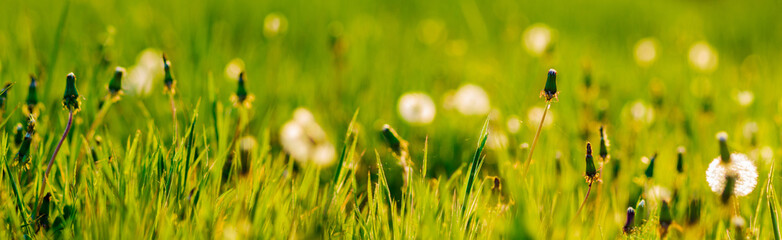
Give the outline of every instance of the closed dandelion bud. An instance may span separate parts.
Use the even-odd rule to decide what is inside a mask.
[[[28,105],[28,109],[31,114],[34,107],[38,104],[37,91],[37,81],[34,76],[30,75],[30,84],[28,88],[28,95],[26,99],[26,104]]]
[[[690,201],[688,206],[686,219],[688,224],[692,225],[697,223],[700,219],[701,205],[700,199],[696,198]]]
[[[639,225],[639,226],[644,224],[646,220],[647,214],[648,216],[646,207],[645,200],[641,199],[637,204],[636,207],[635,224]]]
[[[164,78],[164,82],[166,91],[173,93],[175,92],[175,88],[174,90],[176,84],[170,68],[171,63],[170,62],[167,58],[165,54],[163,55],[164,69],[165,74]]]
[[[660,235],[663,237],[667,235],[669,226],[671,225],[673,221],[670,206],[668,201],[663,200],[662,202],[662,206],[660,212],[659,222],[660,226]]]
[[[737,176],[735,175],[726,175],[725,187],[721,195],[721,202],[726,205],[729,201],[731,196],[733,196],[734,191],[736,184]]]
[[[243,106],[247,108],[251,108],[251,104],[254,99],[252,95],[247,92],[245,85],[246,76],[245,72],[240,72],[238,79],[238,83],[237,90],[235,94],[230,97],[235,107]]]
[[[109,91],[112,96],[115,96],[122,93],[122,80],[123,76],[125,73],[125,69],[121,67],[117,67],[113,76],[109,83],[108,88]]]
[[[541,93],[541,96],[545,96],[546,100],[549,101],[553,99],[557,98],[558,93],[556,81],[557,75],[557,71],[551,68],[548,72],[547,79],[544,89]]]
[[[654,168],[655,162],[657,155],[657,153],[655,153],[649,161],[649,164],[645,172],[646,177],[648,178],[652,178],[654,174]]]
[[[557,151],[555,157],[555,171],[557,176],[560,176],[562,171],[561,162],[561,157],[562,153],[559,151]]]
[[[18,146],[22,143],[24,136],[24,129],[22,124],[20,123],[18,123],[14,131],[14,142],[16,146]]]
[[[720,153],[721,161],[723,164],[727,164],[731,161],[730,157],[730,153],[727,144],[727,138],[728,136],[726,132],[721,132],[717,134],[718,142],[719,140]]]
[[[586,158],[585,156],[586,166],[585,177],[588,183],[590,183],[599,179],[599,175],[596,168],[592,154],[592,148],[590,143],[587,143],[586,148]]]
[[[12,83],[8,82],[8,84],[7,82],[2,90],[0,90],[2,92],[0,95],[0,110],[4,111],[6,107],[7,99],[7,93],[10,88],[12,85]]]
[[[636,215],[635,211],[632,207],[628,207],[626,217],[626,222],[623,228],[624,233],[626,234],[630,234],[633,228],[635,216]]]
[[[684,156],[685,149],[684,147],[680,147],[678,148],[677,159],[676,168],[678,173],[683,173],[684,171],[683,154]]]
[[[746,223],[746,221],[742,217],[737,215],[731,218],[731,222],[733,226],[735,235],[734,239],[746,239],[746,237],[744,234],[744,230]]]
[[[21,144],[18,152],[16,156],[17,161],[18,161],[23,164],[27,162],[29,160],[29,156],[30,148],[34,132],[35,126],[35,122],[34,118],[29,118],[29,120],[27,124],[27,130]]]
[[[605,131],[604,127],[602,125],[600,128],[600,147],[599,154],[602,159],[607,159],[608,155],[608,150],[607,148],[609,144],[608,141]]]
[[[397,154],[401,154],[403,142],[404,140],[401,139],[394,129],[389,126],[391,125],[385,124],[382,130],[382,134],[387,143],[393,152]]]
[[[73,73],[69,73],[66,78],[66,87],[63,98],[63,106],[70,111],[78,111],[80,108],[79,94],[76,88],[75,83],[76,78]]]
[[[498,176],[493,178],[493,182],[492,191],[496,193],[497,193],[501,191],[501,182]]]

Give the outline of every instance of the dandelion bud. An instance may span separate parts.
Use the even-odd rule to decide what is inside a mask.
[[[557,176],[561,176],[562,169],[561,164],[561,157],[562,153],[559,151],[557,151],[555,157],[555,171],[557,175]]]
[[[175,80],[171,72],[170,67],[171,64],[169,60],[168,61],[165,54],[163,55],[164,69],[165,74],[164,78],[164,82],[166,90],[172,93],[176,92],[174,88],[176,84]]]
[[[734,216],[731,218],[731,222],[734,228],[735,238],[736,239],[746,239],[743,229],[744,230],[746,223],[746,222],[743,217],[736,215],[738,216]]]
[[[700,199],[696,198],[690,201],[688,206],[686,218],[687,223],[691,225],[695,224],[699,221],[700,217],[700,210],[701,206]]]
[[[673,221],[670,207],[668,201],[663,200],[659,218],[660,230],[660,234],[663,238],[667,235],[669,226],[671,225]]]
[[[684,172],[683,160],[683,156],[685,151],[685,148],[684,147],[680,147],[678,148],[677,159],[676,168],[678,173],[680,173],[680,174]]]
[[[394,129],[387,124],[385,124],[382,130],[382,134],[387,143],[393,152],[400,155],[403,150],[403,146],[401,145],[406,145],[406,144],[405,140],[401,139],[401,138]]]
[[[623,228],[624,233],[626,234],[630,234],[634,225],[635,211],[632,207],[628,207],[626,217],[626,223]]]
[[[649,161],[649,164],[645,172],[646,177],[648,178],[652,178],[654,174],[654,168],[655,162],[657,155],[657,153],[655,153]]]
[[[7,82],[2,90],[1,89],[2,93],[0,95],[0,111],[4,111],[5,109],[6,104],[7,100],[7,93],[10,88],[13,84],[9,82]]]
[[[123,76],[125,73],[125,69],[121,67],[117,67],[115,70],[114,76],[113,77],[110,81],[108,87],[109,91],[111,95],[115,96],[121,93],[122,91],[122,80]]]
[[[28,95],[26,99],[26,103],[28,106],[29,113],[32,113],[35,107],[38,103],[37,92],[37,81],[34,76],[30,75],[30,84],[28,88]]]
[[[725,164],[730,163],[731,159],[730,158],[730,153],[728,149],[727,142],[727,138],[728,136],[726,132],[718,132],[717,137],[719,142],[720,150],[720,155],[722,163]]]
[[[79,94],[76,88],[75,83],[76,79],[74,73],[69,73],[66,79],[66,87],[63,98],[63,106],[70,111],[77,111],[80,109]]]
[[[600,148],[599,153],[600,157],[604,160],[607,159],[608,155],[608,151],[607,146],[609,145],[605,131],[604,127],[602,125],[600,128]]]
[[[18,146],[22,143],[24,136],[24,129],[22,124],[20,123],[18,123],[14,131],[14,142],[16,146]]]
[[[647,211],[646,207],[645,200],[641,199],[637,204],[636,207],[635,224],[642,225],[645,223],[647,215]]]
[[[594,161],[592,154],[592,150],[591,143],[588,142],[586,146],[586,158],[585,156],[586,166],[585,177],[588,183],[590,183],[593,181],[597,180],[599,177],[597,170],[595,166]]]
[[[238,85],[237,90],[235,94],[230,97],[235,107],[243,106],[247,108],[251,108],[251,104],[254,99],[254,96],[248,93],[245,86],[245,79],[246,77],[245,72],[240,72],[237,83]]]
[[[492,192],[499,193],[497,192],[501,191],[501,182],[499,177],[494,177],[493,180]]]
[[[721,200],[723,204],[727,204],[729,201],[731,196],[733,196],[735,187],[736,185],[737,176],[735,175],[726,175],[725,187],[721,195]]]
[[[552,99],[556,98],[558,94],[556,82],[557,75],[557,71],[551,68],[548,72],[547,80],[544,89],[541,93],[541,96],[545,96],[547,101],[549,101]]]
[[[29,156],[30,148],[34,132],[35,125],[35,121],[34,118],[30,117],[28,122],[27,125],[27,131],[23,139],[20,147],[16,157],[16,160],[23,164],[27,162],[29,160]]]

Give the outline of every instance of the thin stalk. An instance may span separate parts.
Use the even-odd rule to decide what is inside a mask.
[[[39,192],[38,199],[35,210],[33,213],[34,215],[30,217],[35,220],[35,217],[38,213],[40,206],[43,194],[45,190],[49,173],[50,173],[53,163],[59,151],[69,132],[72,125],[73,117],[74,113],[73,109],[69,109],[69,116],[67,124],[64,132],[53,153],[46,169],[43,177],[43,181]]]
[[[545,108],[535,136],[532,143],[527,160],[526,159],[525,165],[529,166],[531,160],[540,134],[544,123],[547,112],[551,105],[551,101],[547,99],[546,103],[546,107]],[[525,176],[526,174],[526,170],[525,170]]]
[[[174,129],[174,139],[173,139],[175,147],[177,145],[178,133],[178,124],[176,116],[176,107],[175,103],[174,96],[173,92],[169,92],[169,99],[172,112],[172,117]]]
[[[115,101],[109,96],[107,99],[106,103],[101,107],[98,113],[90,127],[88,133],[87,131],[86,139],[91,140],[94,135],[97,128],[103,120],[108,112],[109,108],[112,106]]]
[[[576,213],[575,217],[576,219],[585,205],[587,201],[591,191],[592,185],[591,181],[589,184],[588,190],[583,201],[578,210]]]

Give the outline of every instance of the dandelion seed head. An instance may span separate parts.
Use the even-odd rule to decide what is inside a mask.
[[[242,59],[238,58],[235,58],[228,62],[228,63],[225,68],[225,75],[228,79],[236,81],[238,78],[239,74],[243,72],[245,68],[245,64]]]
[[[706,179],[712,191],[720,195],[726,186],[726,176],[735,174],[737,177],[734,192],[735,196],[745,196],[752,192],[756,186],[758,176],[757,169],[753,161],[749,159],[746,155],[739,153],[735,153],[731,154],[731,160],[729,163],[723,164],[720,157],[715,158],[710,164],[706,172]]]
[[[453,96],[452,106],[456,108],[461,114],[470,116],[473,115],[486,115],[490,110],[490,103],[488,95],[484,89],[474,84],[465,84],[459,88]]]
[[[277,13],[270,13],[265,17],[264,22],[264,27],[263,31],[264,35],[268,38],[273,38],[283,34],[287,31],[288,24],[287,20],[283,14]]]
[[[647,66],[653,63],[657,56],[657,43],[655,39],[651,38],[644,38],[639,41],[635,46],[635,59],[638,65],[643,66]]]
[[[746,90],[748,91],[739,91],[736,95],[736,101],[738,102],[740,106],[745,107],[749,106],[750,105],[754,102],[754,94],[752,91]]]
[[[537,23],[527,28],[522,35],[523,43],[526,49],[531,55],[536,56],[540,56],[548,49],[553,37],[553,30],[546,25],[541,23]]]
[[[318,125],[310,111],[304,108],[299,108],[294,111],[293,118],[284,124],[280,132],[280,142],[286,152],[300,164],[305,165],[310,162],[322,166],[330,165],[335,160],[335,152],[334,145],[328,140],[326,135],[322,128]]]
[[[716,68],[718,64],[718,53],[706,42],[702,41],[696,43],[692,45],[689,51],[689,59],[691,66],[700,71],[708,73],[713,72]]]
[[[518,132],[520,130],[521,126],[521,121],[517,116],[513,115],[509,117],[506,124],[509,132],[514,134]]]
[[[431,123],[434,119],[436,112],[435,104],[429,95],[419,92],[410,92],[412,93],[407,93],[401,96],[398,102],[398,111],[403,120],[413,125],[425,125]]]

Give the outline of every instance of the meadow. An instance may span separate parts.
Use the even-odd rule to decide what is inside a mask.
[[[169,1],[11,0],[0,2],[0,152],[0,239],[637,239],[780,239],[778,186],[782,186],[777,160],[782,150],[782,60],[782,18],[779,1],[664,0],[660,1],[511,1],[442,0],[424,1],[327,1],[173,0]]]

